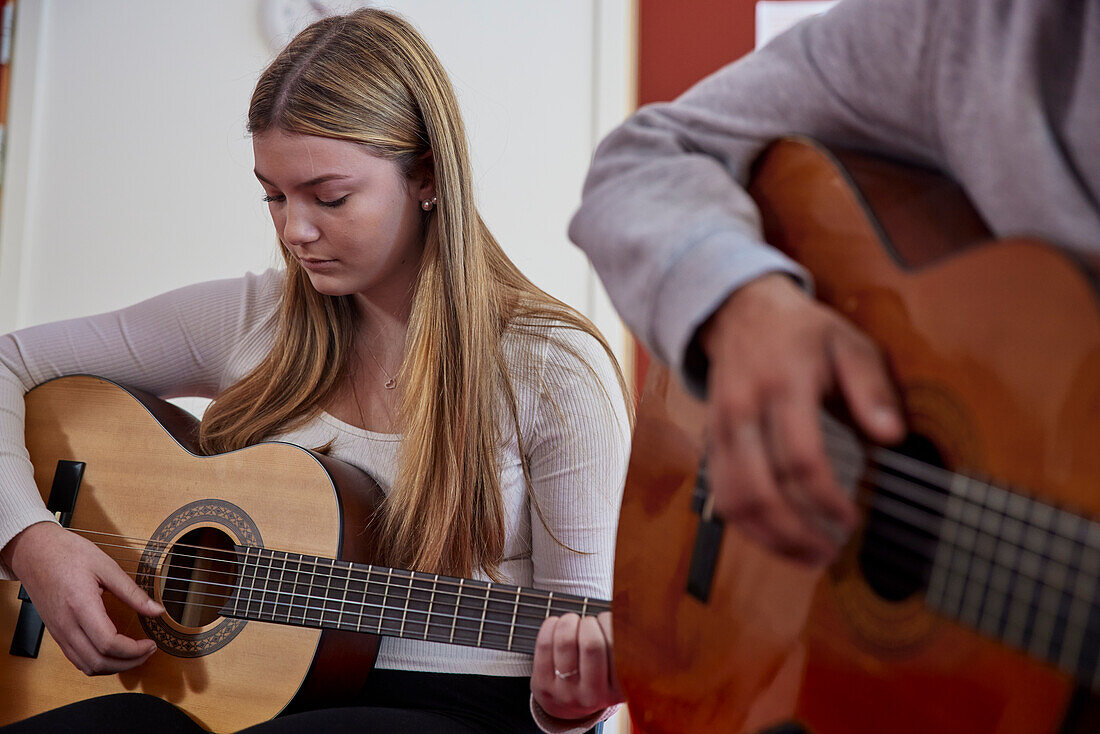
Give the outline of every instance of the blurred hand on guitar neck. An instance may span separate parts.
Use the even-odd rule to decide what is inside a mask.
[[[825,450],[819,413],[824,399],[835,392],[841,395],[855,424],[871,442],[889,444],[902,440],[905,429],[898,402],[879,351],[867,337],[833,310],[813,300],[788,276],[777,273],[764,276],[735,291],[699,330],[700,343],[709,360],[707,410],[708,474],[715,513],[773,552],[807,563],[830,562],[858,521],[855,504],[837,482]]]

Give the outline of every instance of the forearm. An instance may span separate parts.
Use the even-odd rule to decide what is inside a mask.
[[[28,525],[53,518],[44,506],[34,480],[34,472],[25,446],[24,395],[34,386],[63,375],[93,374],[164,397],[187,395],[213,397],[225,379],[225,367],[233,350],[253,332],[256,321],[271,310],[278,291],[264,284],[264,275],[205,283],[174,291],[119,311],[37,326],[0,337],[0,549]],[[11,578],[11,570],[0,562],[0,578]]]

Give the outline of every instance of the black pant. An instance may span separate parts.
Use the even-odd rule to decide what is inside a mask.
[[[375,732],[422,732],[442,734],[535,734],[539,731],[529,712],[529,678],[377,670],[372,672],[360,696],[345,707],[299,713],[281,717],[246,729],[247,734],[327,734],[347,731],[368,734]],[[0,729],[0,734],[141,734],[200,734],[204,731],[178,708],[157,698],[141,694],[120,694],[78,702]]]

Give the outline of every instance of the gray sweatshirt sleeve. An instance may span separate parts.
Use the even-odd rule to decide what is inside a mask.
[[[237,377],[236,362],[243,358],[254,364],[270,345],[265,342],[263,325],[277,305],[281,275],[275,270],[264,274],[198,284],[167,293],[118,311],[37,326],[0,336],[0,549],[26,526],[53,518],[44,506],[33,479],[33,469],[24,442],[24,394],[36,385],[62,375],[93,374],[164,397],[190,396],[213,397]],[[11,578],[11,572],[0,563],[0,579]]]
[[[803,134],[830,144],[935,165],[938,158],[932,95],[917,91],[931,89],[936,27],[943,13],[934,0],[847,0],[822,16],[803,22],[759,51],[712,74],[672,103],[653,105],[639,110],[599,145],[584,187],[582,205],[570,224],[570,237],[587,253],[629,328],[659,359],[679,370],[690,387],[701,392],[705,381],[705,363],[692,340],[697,329],[734,289],[763,274],[776,271],[791,273],[810,287],[808,274],[761,239],[758,210],[745,191],[751,164],[768,142],[786,135]]]

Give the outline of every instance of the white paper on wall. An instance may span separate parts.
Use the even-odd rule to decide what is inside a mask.
[[[760,48],[773,38],[805,18],[825,12],[835,4],[838,0],[759,0],[756,4],[755,27],[756,49]]]

